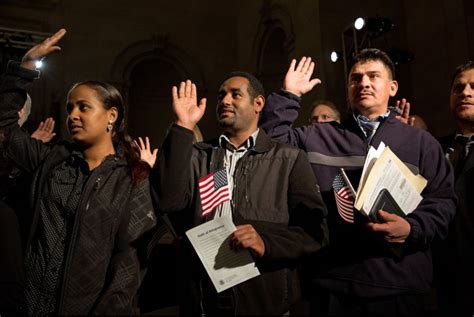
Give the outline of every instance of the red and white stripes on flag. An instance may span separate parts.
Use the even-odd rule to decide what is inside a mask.
[[[205,216],[209,213],[216,207],[222,203],[230,200],[230,191],[228,182],[227,177],[227,173],[225,169],[221,169],[207,175],[199,180],[199,189],[201,202],[202,212],[202,216]]]
[[[354,223],[354,214],[353,210],[355,198],[349,186],[345,181],[341,174],[337,174],[333,181],[333,188],[338,212],[341,217],[345,222],[350,223]]]

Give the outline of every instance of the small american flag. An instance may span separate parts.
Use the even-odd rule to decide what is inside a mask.
[[[226,201],[230,201],[230,192],[227,177],[227,173],[225,169],[221,169],[204,177],[199,180],[199,189],[201,201],[202,209],[202,216],[205,216],[209,213],[216,207],[220,204]]]
[[[333,181],[333,187],[337,208],[339,215],[348,223],[354,223],[354,217],[353,208],[355,199],[353,194],[348,184],[347,185],[341,174],[337,174]]]

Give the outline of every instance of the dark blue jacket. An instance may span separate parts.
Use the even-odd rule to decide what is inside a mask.
[[[455,213],[455,195],[453,189],[453,173],[437,141],[428,132],[400,123],[392,114],[380,125],[370,143],[376,148],[382,140],[414,173],[419,173],[429,181],[422,193],[423,199],[419,206],[406,218],[411,226],[410,234],[403,246],[403,254],[400,258],[393,256],[387,244],[367,230],[365,226],[367,221],[359,212],[355,211],[355,224],[346,224],[338,214],[335,205],[332,182],[341,167],[346,169],[355,188],[361,173],[368,147],[362,132],[352,116],[340,124],[335,123],[315,124],[299,128],[291,128],[298,115],[300,98],[283,90],[280,94],[272,94],[268,99],[261,118],[260,127],[277,140],[295,145],[307,152],[311,165],[319,183],[323,198],[328,207],[328,222],[330,233],[330,244],[326,255],[318,264],[316,280],[318,284],[328,289],[364,297],[369,297],[428,291],[432,281],[432,263],[430,245],[435,236],[444,239],[448,232],[448,226]]]

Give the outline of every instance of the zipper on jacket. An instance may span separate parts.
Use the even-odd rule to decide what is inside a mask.
[[[203,298],[203,293],[202,280],[200,277],[199,281],[200,295],[200,303],[201,313],[201,317],[206,317],[206,315],[204,311]]]
[[[248,170],[248,166],[247,164],[243,164],[243,168],[242,166],[243,171],[243,175],[245,187],[245,198],[247,205],[249,202],[249,194],[250,189],[248,185],[248,178],[247,174]]]
[[[88,210],[90,205],[89,203],[90,193],[97,188],[96,184],[100,183],[100,176],[93,182],[94,176],[94,171],[93,171],[86,183],[84,191],[82,192],[80,201],[78,205],[74,219],[74,223],[70,241],[67,253],[66,260],[64,267],[61,287],[60,298],[57,312],[61,315],[62,314],[64,297],[65,286],[67,281],[67,272],[71,262],[72,255],[72,251],[74,248],[77,236],[77,232],[82,214],[81,210]]]
[[[237,293],[235,287],[232,287],[232,289],[234,296],[234,316],[237,316],[238,298]]]
[[[239,160],[236,165],[234,173],[234,187],[232,199],[233,203],[233,209],[235,206],[235,202],[237,201],[235,193],[244,191],[243,192],[246,203],[249,203],[249,198],[248,193],[249,189],[247,185],[247,172],[248,168],[247,164],[250,148]],[[237,188],[237,185],[243,185],[243,188]]]

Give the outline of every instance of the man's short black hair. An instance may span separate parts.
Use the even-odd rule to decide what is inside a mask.
[[[370,61],[379,61],[383,63],[386,67],[389,72],[390,79],[395,80],[395,66],[393,62],[389,56],[383,51],[375,48],[368,48],[360,51],[352,60],[351,67],[358,63],[362,63]]]
[[[455,71],[452,77],[451,85],[452,85],[457,77],[462,73],[471,69],[474,69],[474,61],[469,61],[456,67]]]
[[[234,71],[226,75],[222,82],[222,83],[229,79],[229,78],[236,77],[242,77],[246,78],[249,82],[248,88],[248,92],[251,98],[254,99],[260,95],[265,97],[264,93],[264,89],[263,86],[259,80],[254,76],[251,74],[247,72],[241,71]]]

